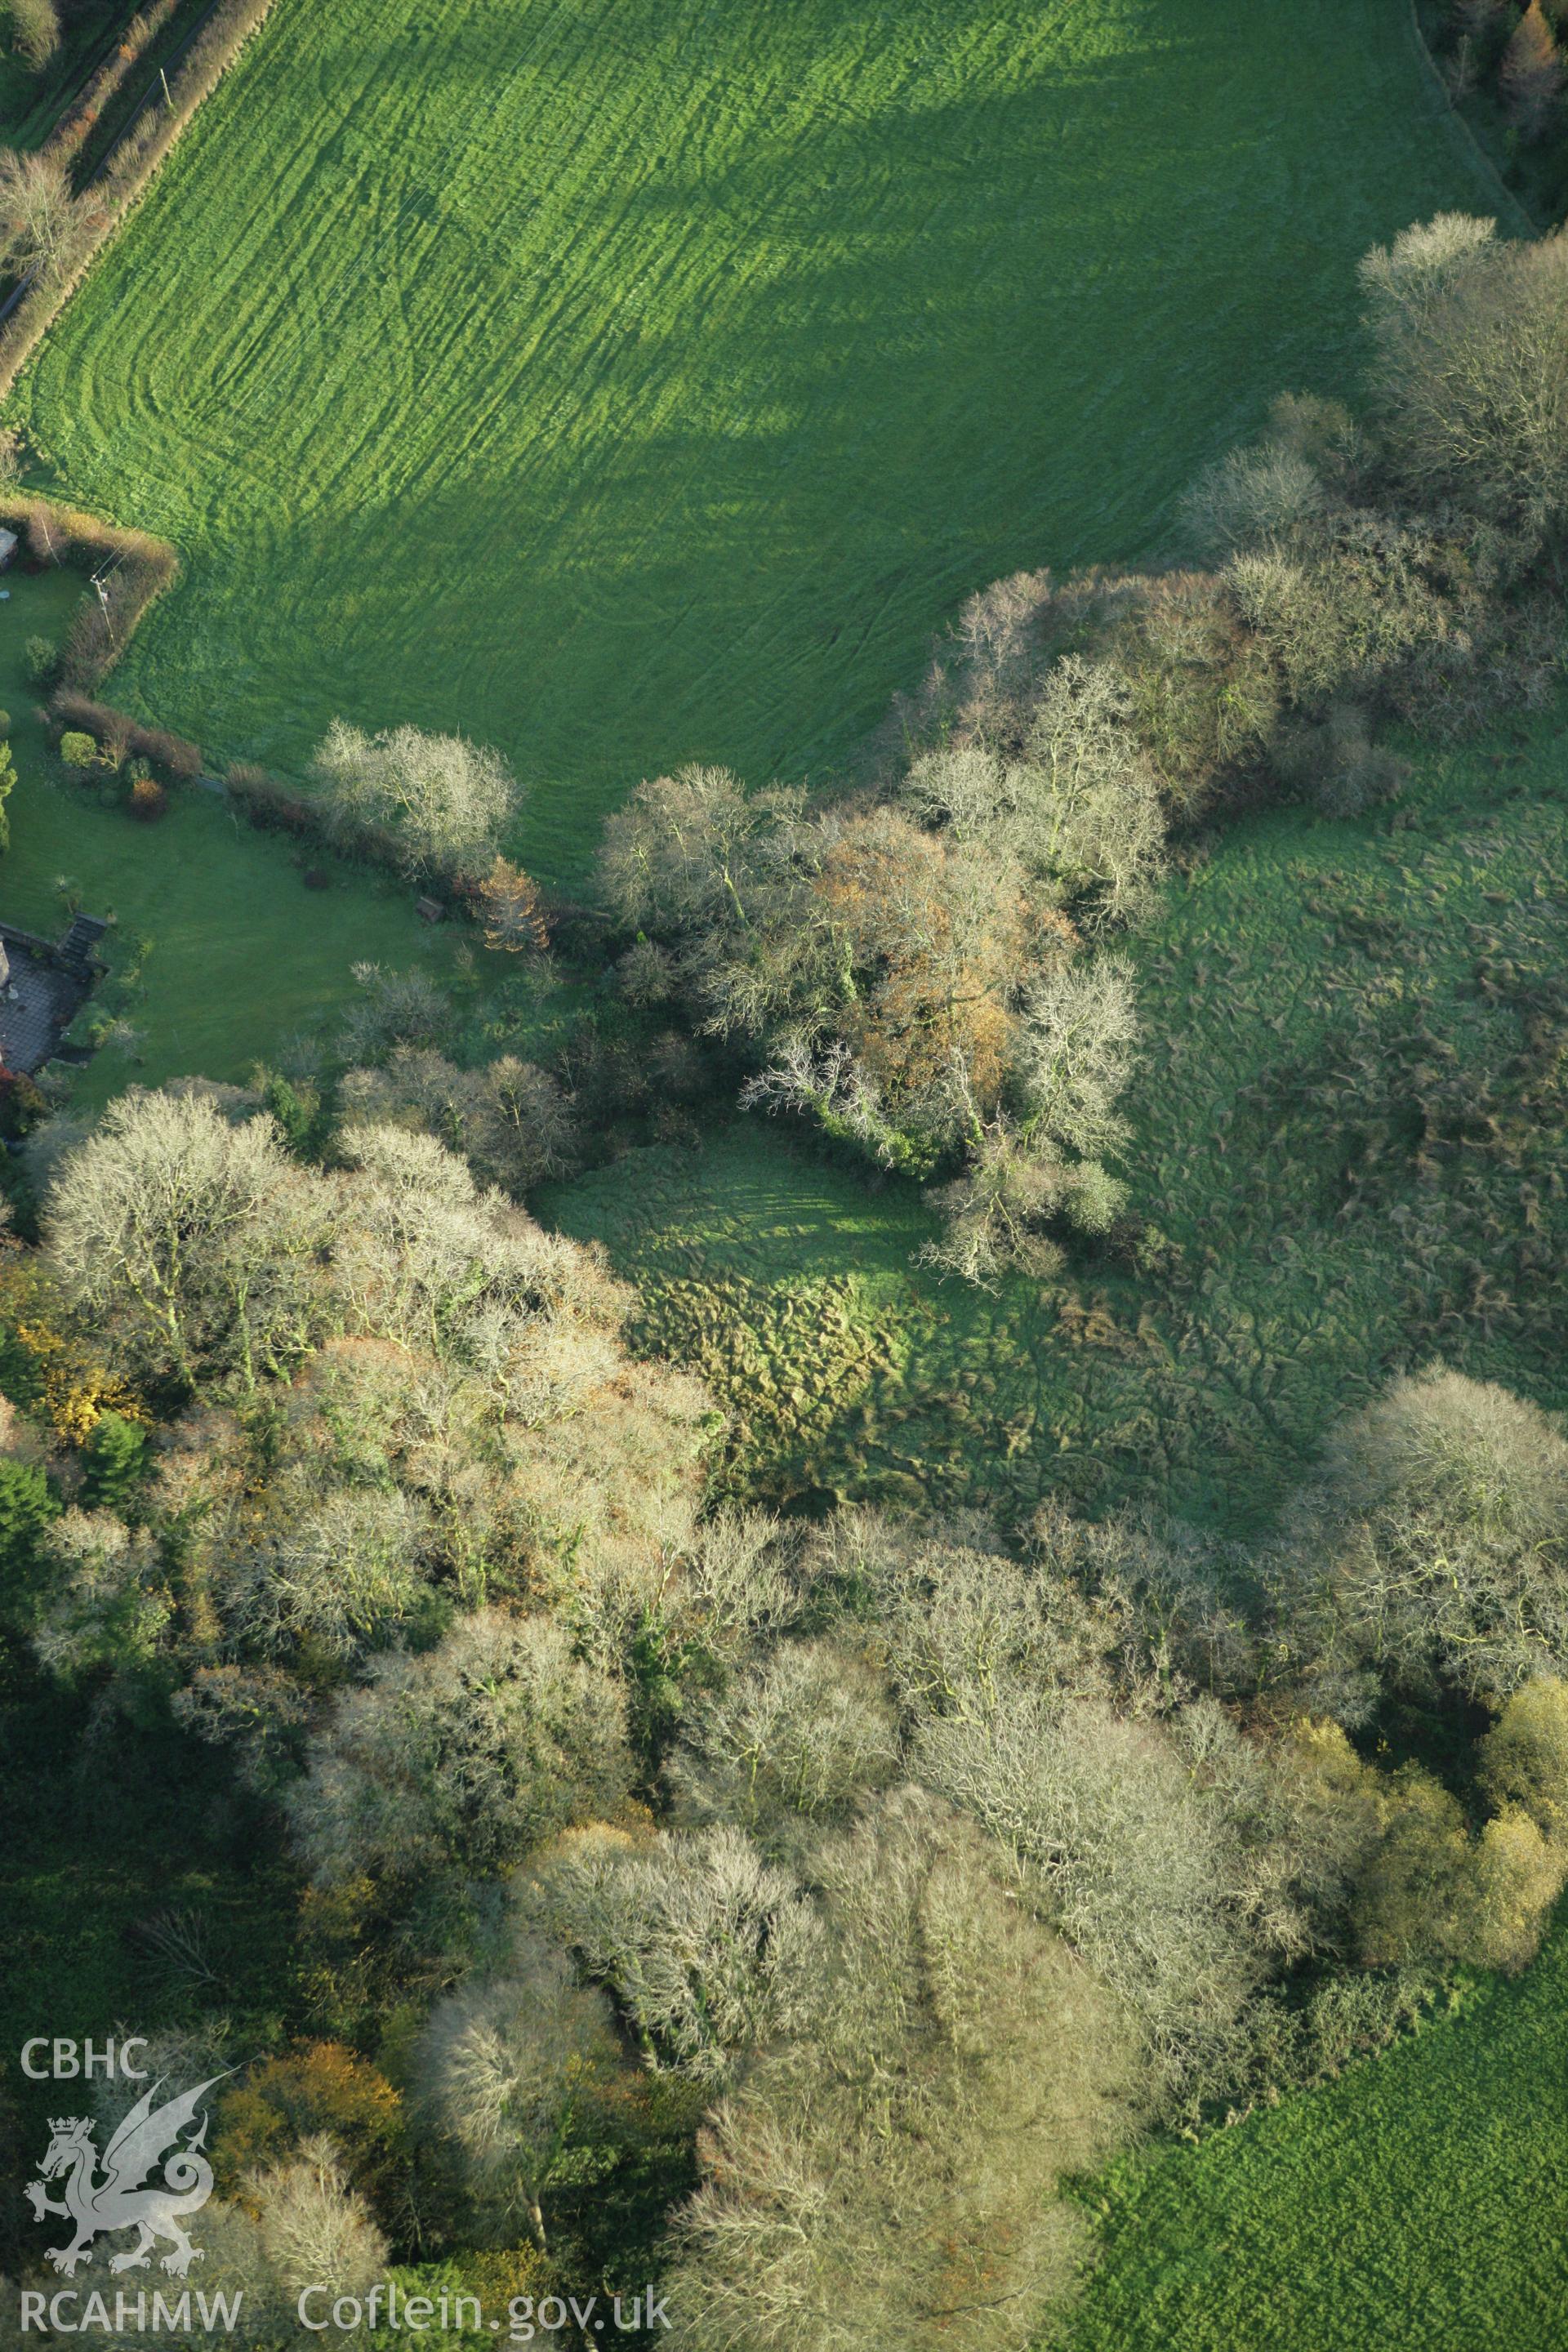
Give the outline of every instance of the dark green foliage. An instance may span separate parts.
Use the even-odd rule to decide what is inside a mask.
[[[9,1140],[23,1138],[47,1114],[47,1106],[42,1092],[31,1077],[19,1074],[0,1082],[0,1136]]]
[[[0,1591],[4,1591],[5,1614],[14,1614],[24,1602],[36,1564],[36,1543],[44,1528],[58,1514],[61,1506],[41,1465],[8,1455],[0,1457]]]
[[[254,1080],[259,1088],[262,1103],[276,1121],[291,1153],[302,1158],[319,1150],[324,1139],[324,1106],[319,1090],[302,1083],[297,1084],[279,1072],[258,1068]]]
[[[81,1498],[88,1507],[109,1509],[124,1516],[140,1486],[147,1467],[148,1433],[146,1428],[110,1410],[101,1414],[82,1449],[85,1474]]]

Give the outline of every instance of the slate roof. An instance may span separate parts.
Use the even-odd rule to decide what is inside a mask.
[[[0,921],[0,938],[9,966],[9,983],[0,990],[0,1062],[10,1072],[31,1075],[55,1054],[60,1038],[97,976],[91,954],[106,927],[98,918],[76,916],[59,942],[53,944]]]
[[[29,950],[7,940],[5,943],[10,967],[10,986],[0,993],[0,1059],[9,1070],[30,1075],[50,1057],[64,1029],[68,1025],[83,992],[79,982],[37,959]]]

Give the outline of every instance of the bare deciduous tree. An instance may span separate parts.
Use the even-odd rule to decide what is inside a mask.
[[[96,1317],[132,1366],[199,1387],[216,1373],[237,1371],[247,1386],[300,1353],[314,1327],[317,1302],[310,1271],[329,1222],[330,1190],[313,1186],[285,1155],[275,1124],[267,1116],[228,1118],[206,1094],[132,1091],[110,1105],[90,1139],[64,1158],[56,1173],[47,1207],[47,1243],[66,1295]]]
[[[1068,1160],[1046,1138],[1032,1145],[1005,1118],[995,1118],[982,1130],[965,1175],[934,1190],[929,1197],[943,1226],[941,1234],[921,1245],[918,1261],[988,1288],[1008,1272],[1047,1280],[1061,1270],[1065,1254],[1049,1228],[1060,1218],[1086,1232],[1101,1233],[1110,1228],[1125,1199],[1125,1187],[1094,1160]]]
[[[918,1791],[884,1800],[854,1835],[821,1858],[827,1946],[813,2029],[765,2058],[711,2118],[700,2144],[709,2177],[678,2223],[682,2253],[669,2279],[668,2305],[679,2345],[702,2352],[879,2352],[937,2338],[962,2352],[1020,2352],[1070,2293],[1079,2259],[1079,2228],[1054,2190],[1063,2175],[1100,2161],[1123,2131],[1138,2068],[1116,2005],[1034,1914],[1001,1856],[978,1832]]]
[[[47,279],[68,268],[80,220],[80,206],[72,191],[68,165],[45,153],[0,149],[0,266],[10,275]]]
[[[1061,1702],[1011,1679],[1000,1682],[990,1710],[930,1717],[918,1731],[913,1751],[918,1776],[974,1817],[1026,1864],[1043,1873],[1050,1916],[1103,1980],[1114,1987],[1136,2016],[1167,2096],[1187,2098],[1217,2087],[1230,2077],[1247,2046],[1247,2004],[1267,1972],[1264,1954],[1247,1928],[1247,1883],[1223,1805],[1206,1799],[1176,1740],[1155,1723],[1128,1723],[1099,1701]]]
[[[342,1695],[310,1749],[308,1779],[293,1796],[292,1813],[299,1842],[317,1878],[328,1884],[365,1870],[395,1875],[430,1867],[488,1868],[514,1860],[563,1827],[616,1805],[632,1777],[620,1695],[607,1678],[574,1657],[566,1632],[553,1620],[488,1611],[460,1620],[438,1648],[420,1654],[389,1654],[374,1663],[368,1685]]]
[[[570,1833],[541,1863],[523,1907],[573,1950],[588,1977],[610,1989],[637,2037],[647,2063],[717,2083],[727,2079],[738,2059],[785,2032],[808,2032],[821,1962],[819,1916],[788,1875],[766,1864],[742,1830],[725,1822],[709,1829],[640,1839],[598,1827]]]
[[[432,1048],[398,1045],[382,1068],[351,1069],[341,1083],[340,1097],[345,1126],[399,1124],[430,1134],[466,1159],[478,1175],[520,1197],[537,1184],[574,1172],[582,1143],[568,1097],[551,1073],[510,1055],[474,1069],[460,1069]]]
[[[1027,1108],[1026,1135],[1041,1134],[1087,1158],[1096,1157],[1124,1139],[1128,1129],[1114,1107],[1130,1076],[1139,1032],[1132,967],[1123,956],[1102,955],[1079,959],[1039,972],[1026,983],[1021,995],[1015,1068]]]
[[[359,2294],[384,2274],[389,2252],[387,2241],[348,2178],[340,2150],[329,2137],[316,2134],[303,2140],[291,2158],[278,2167],[248,2176],[245,2185],[246,2200],[258,2210],[260,2251],[288,2301],[294,2303],[306,2287],[329,2288],[331,2296]]]
[[[1240,551],[1291,544],[1303,526],[1321,517],[1327,497],[1320,476],[1302,453],[1270,438],[1258,446],[1231,450],[1199,478],[1182,501],[1185,521],[1205,554],[1224,558]]]
[[[1141,910],[1164,864],[1164,827],[1153,777],[1130,723],[1132,708],[1125,681],[1112,666],[1071,653],[1054,665],[1036,709],[1026,749],[1026,769],[1016,782],[1022,854],[1047,874],[1058,877],[1098,926],[1130,920]]]
[[[577,1985],[565,1954],[538,1939],[520,1938],[508,1974],[471,1986],[438,2005],[422,2039],[416,2059],[426,2110],[453,2147],[470,2192],[506,2213],[521,2210],[537,2249],[549,2250],[547,2206],[553,2191],[591,2182],[605,2169],[606,2108],[622,2067],[605,1993]]]
[[[1536,240],[1498,240],[1492,222],[1447,214],[1405,232],[1388,247],[1375,247],[1362,264],[1362,281],[1376,350],[1373,379],[1392,447],[1407,481],[1419,496],[1458,498],[1502,526],[1556,540],[1568,509],[1568,239],[1562,232]]]
[[[1568,1661],[1568,1443],[1548,1415],[1501,1390],[1436,1367],[1420,1376],[1397,1380],[1384,1397],[1331,1433],[1321,1475],[1303,1491],[1277,1570],[1283,1625],[1311,1703],[1352,1723],[1365,1718],[1382,1684],[1429,1697],[1447,1688],[1497,1706],[1533,1675],[1562,1673]]]
[[[830,1640],[784,1643],[694,1708],[669,1773],[688,1809],[704,1820],[736,1820],[763,1839],[793,1837],[792,1816],[816,1822],[840,1818],[861,1793],[887,1783],[899,1769],[899,1745],[891,1712],[873,1670],[846,1647]]]
[[[518,805],[519,788],[498,752],[455,736],[431,735],[407,725],[372,735],[337,719],[317,750],[313,769],[330,821],[350,840],[368,830],[387,832],[408,872],[470,875],[493,857],[496,836]]]

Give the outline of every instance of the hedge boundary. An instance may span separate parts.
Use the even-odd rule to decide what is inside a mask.
[[[1451,142],[1461,151],[1492,190],[1500,217],[1507,215],[1515,228],[1532,239],[1546,233],[1520,198],[1510,189],[1470,124],[1457,110],[1423,27],[1416,0],[1406,0],[1406,26],[1425,76],[1437,100],[1436,114],[1446,126]]]
[[[27,360],[63,310],[97,258],[144,193],[199,109],[270,12],[277,0],[222,0],[195,38],[170,86],[171,108],[151,103],[129,128],[83,195],[83,233],[68,267],[58,278],[27,292],[0,332],[0,401],[8,395]]]
[[[93,515],[29,492],[0,492],[0,524],[19,532],[33,558],[59,564],[68,562],[93,571],[110,565],[102,579],[102,597],[89,595],[74,618],[61,659],[61,684],[68,689],[83,690],[100,683],[111,671],[151,605],[174,583],[180,570],[176,549],[148,532],[110,524]]]
[[[161,765],[174,782],[186,782],[200,779],[204,766],[203,752],[195,743],[164,730],[145,726],[112,706],[104,705],[79,692],[61,687],[51,696],[47,711],[51,727],[59,733],[74,730],[90,734],[105,751],[112,748],[117,767],[124,758],[143,758]]]
[[[321,803],[254,763],[237,761],[227,769],[224,781],[227,795],[256,829],[282,832],[318,844],[324,852],[388,868],[417,890],[454,889],[453,878],[435,874],[419,882],[402,872],[398,840],[384,828],[363,820],[350,826],[330,824]]]
[[[181,0],[152,0],[152,5],[132,17],[109,55],[68,104],[53,131],[44,142],[40,153],[52,160],[70,163],[86,145],[101,117],[105,107],[119,92],[132,69],[177,10]]]

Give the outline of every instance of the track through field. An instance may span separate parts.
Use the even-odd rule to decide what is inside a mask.
[[[604,812],[640,773],[689,756],[731,761],[747,775],[819,773],[842,759],[920,664],[930,633],[972,587],[1022,563],[1127,560],[1163,546],[1181,485],[1289,383],[1339,386],[1351,362],[1350,268],[1365,244],[1441,204],[1485,202],[1433,107],[1397,0],[1216,9],[1211,0],[906,0],[894,9],[837,0],[283,0],[47,343],[12,404],[75,499],[172,536],[186,556],[186,583],[146,626],[117,691],[220,751],[298,769],[330,717],[459,728],[501,745],[533,788],[520,849],[551,877],[580,875]]]

